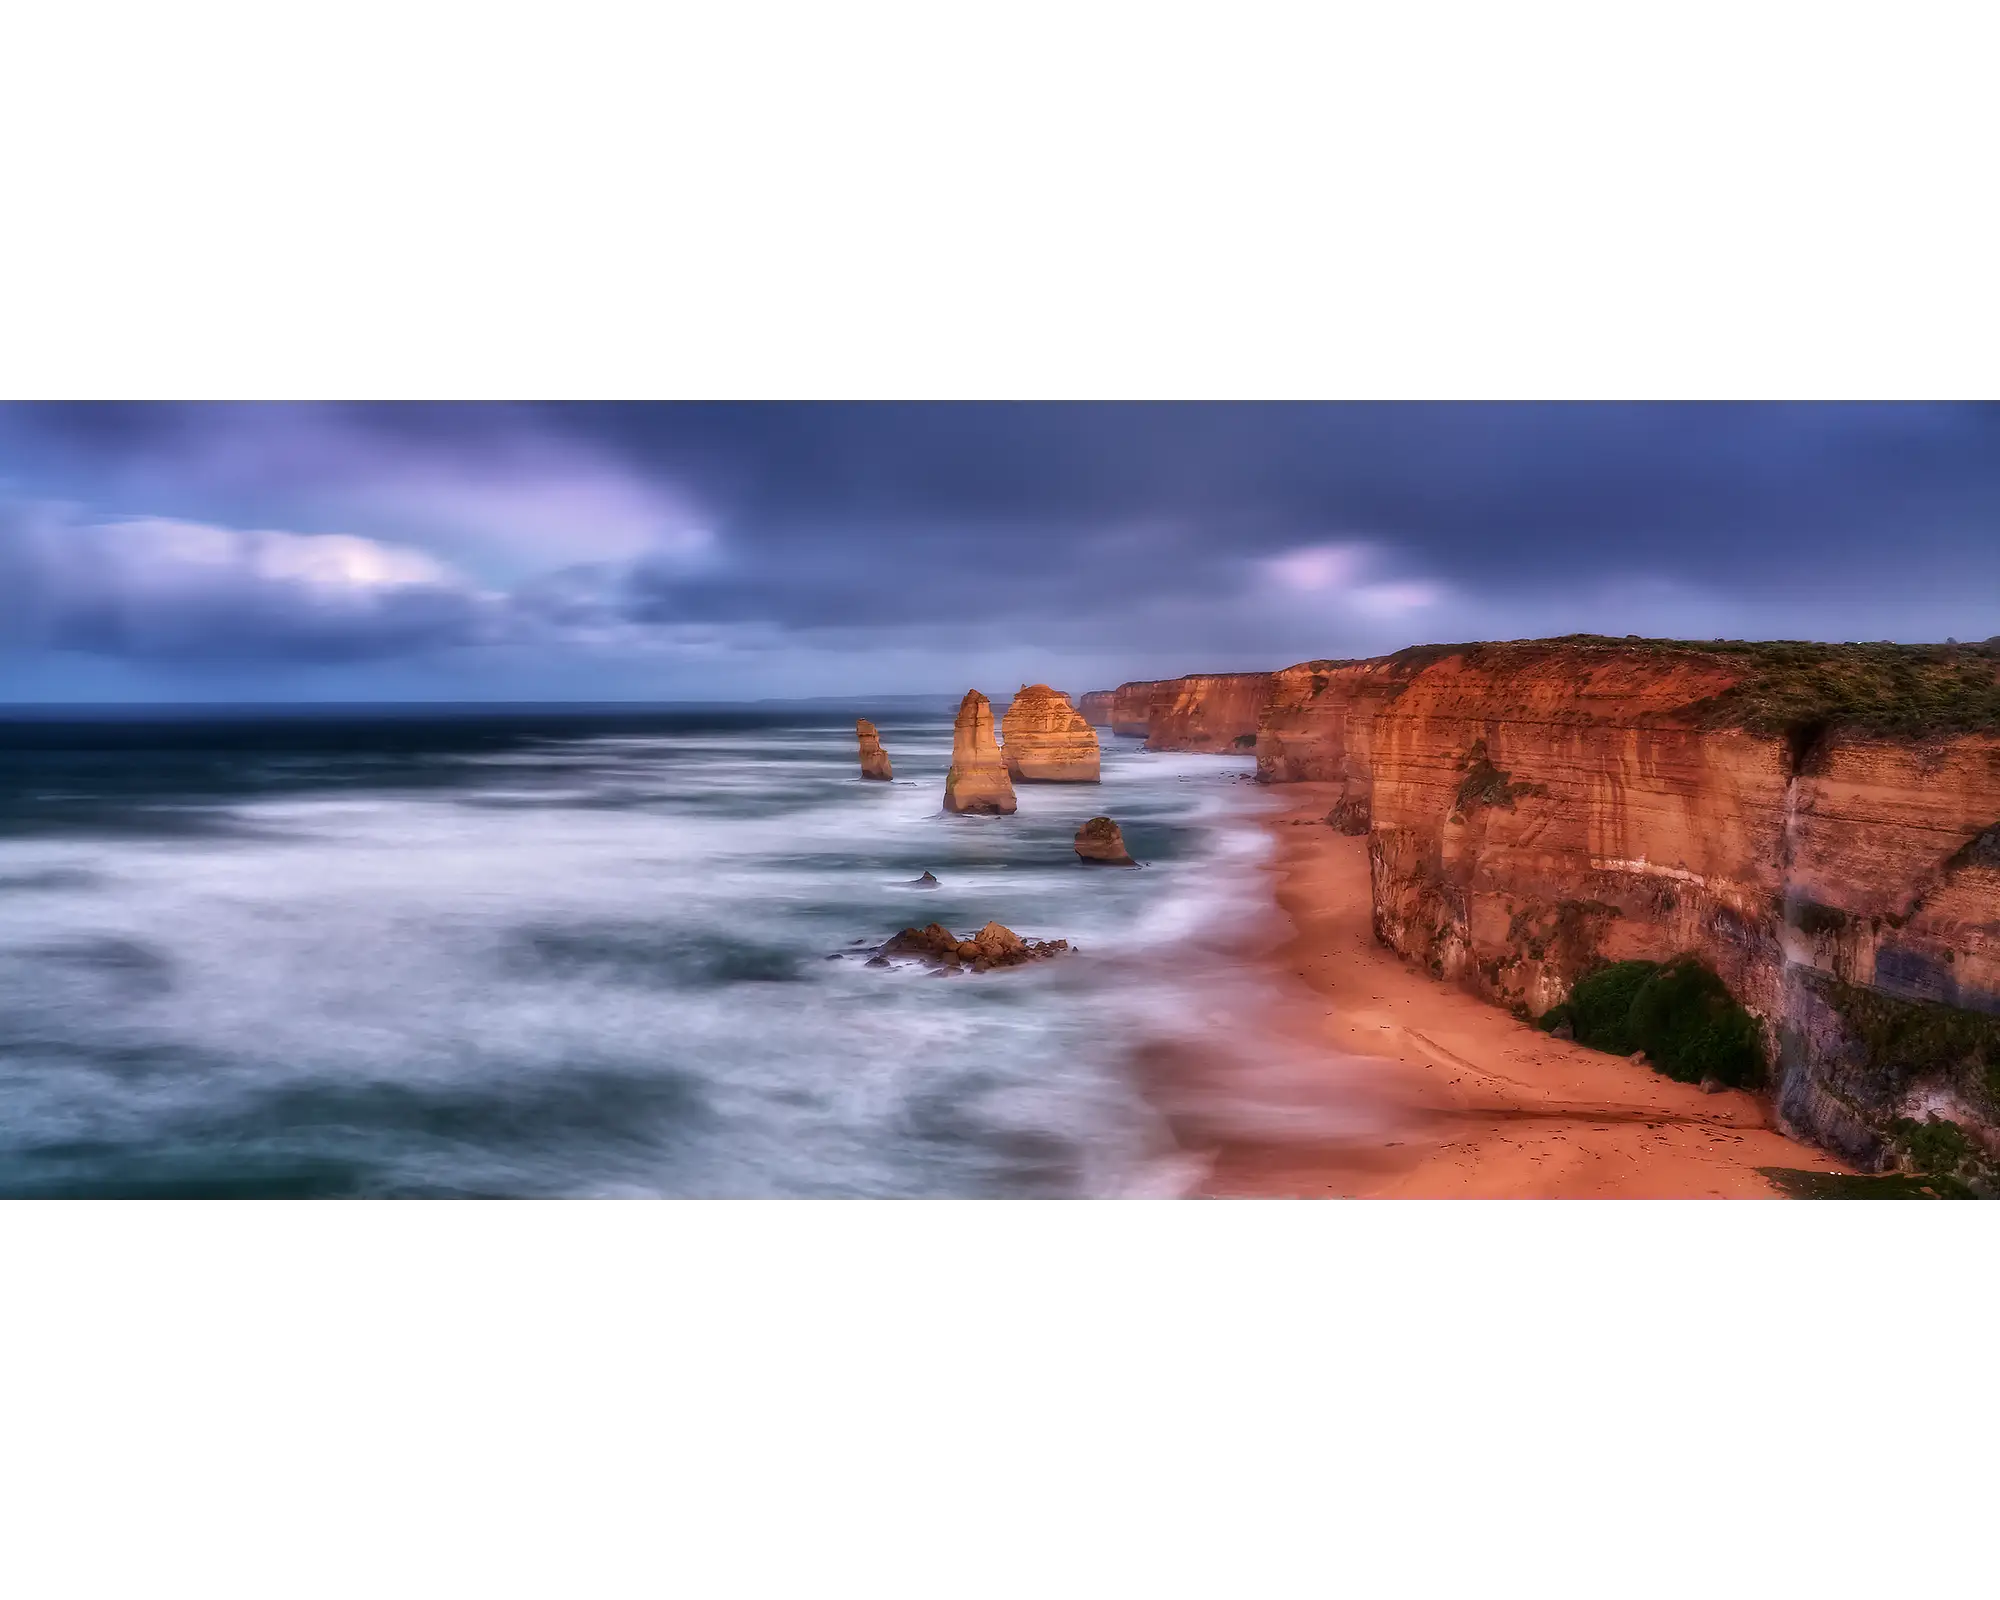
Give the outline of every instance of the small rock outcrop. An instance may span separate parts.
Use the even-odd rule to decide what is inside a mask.
[[[1051,958],[1070,949],[1066,940],[1037,941],[1024,939],[996,921],[990,921],[977,932],[964,940],[939,923],[903,929],[883,945],[868,965],[887,964],[890,957],[913,957],[945,967],[970,967],[974,972],[1021,965],[1031,961]]]
[[[867,719],[859,719],[856,724],[859,747],[861,775],[864,779],[888,781],[893,777],[891,762],[879,739],[875,726]]]
[[[1119,826],[1110,817],[1092,817],[1078,828],[1074,841],[1075,854],[1086,864],[1105,864],[1123,866],[1137,866],[1127,851]]]
[[[933,889],[939,887],[939,881],[931,871],[925,870],[918,879],[910,880],[911,886],[927,889]]]
[[[1010,814],[1017,810],[1016,796],[996,738],[991,703],[978,690],[970,690],[962,700],[954,725],[952,762],[946,778],[944,809],[955,813]]]
[[[1003,760],[1012,780],[1038,782],[1100,782],[1100,752],[1096,732],[1063,695],[1043,683],[1020,688],[1001,722]]]

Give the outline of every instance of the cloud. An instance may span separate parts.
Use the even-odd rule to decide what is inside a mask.
[[[436,557],[419,550],[358,536],[241,529],[170,518],[83,519],[66,506],[0,503],[0,644],[170,662],[347,661],[415,652],[474,641],[492,631],[494,602]]]
[[[462,454],[390,454],[372,459],[369,470],[326,488],[325,499],[358,519],[421,532],[464,549],[499,548],[516,561],[644,559],[694,568],[714,555],[716,538],[707,518],[684,496],[587,451],[543,439],[524,439],[512,448],[466,459]]]
[[[1299,549],[1266,559],[1264,567],[1269,577],[1282,587],[1307,592],[1317,592],[1351,582],[1368,559],[1366,547],[1356,544],[1323,544]]]
[[[1349,600],[1355,609],[1369,616],[1391,618],[1435,606],[1443,596],[1443,590],[1436,584],[1421,582],[1388,582],[1361,586],[1352,591]]]
[[[1357,541],[1303,546],[1258,562],[1265,588],[1274,592],[1278,606],[1312,615],[1341,612],[1362,618],[1392,620],[1438,605],[1448,594],[1442,585],[1430,581],[1378,578],[1361,581],[1370,569],[1382,565],[1384,552],[1373,543]]]
[[[421,658],[469,695],[504,656],[566,685],[728,694],[753,659],[761,682],[841,661],[914,663],[945,688],[975,659],[1046,677],[1065,659],[1098,661],[1113,678],[1367,653],[1414,642],[1572,629],[1980,637],[2000,629],[2000,407],[1505,405],[671,405],[0,406],[0,490],[73,507],[58,519],[64,543],[0,536],[0,631],[148,661]],[[674,680],[652,669],[668,657],[727,665]]]
[[[560,562],[651,559],[697,565],[715,549],[713,519],[682,486],[584,435],[552,425],[532,411],[502,405],[384,406],[227,404],[0,408],[0,460],[10,425],[23,438],[19,459],[62,461],[90,481],[92,503],[172,507],[199,520],[242,521],[214,513],[219,506],[303,528],[325,525],[446,552],[455,560],[507,581]]]

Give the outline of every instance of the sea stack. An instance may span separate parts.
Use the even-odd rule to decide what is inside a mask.
[[[880,742],[875,726],[865,718],[857,721],[861,775],[865,779],[889,781],[893,775],[890,761]]]
[[[1079,827],[1074,840],[1074,850],[1083,863],[1128,866],[1138,865],[1128,854],[1119,826],[1110,817],[1092,817]]]
[[[955,721],[952,763],[946,779],[944,809],[957,813],[1011,814],[1017,809],[1014,791],[996,739],[990,701],[974,689],[963,698]]]
[[[1002,719],[1003,757],[1008,772],[1015,781],[1048,782],[1098,782],[1100,778],[1100,753],[1096,732],[1074,708],[1066,696],[1041,683],[1020,688]]]

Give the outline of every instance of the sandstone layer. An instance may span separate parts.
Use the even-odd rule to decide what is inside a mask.
[[[990,701],[974,689],[963,698],[954,725],[952,762],[946,778],[944,810],[958,813],[1008,814],[1018,809],[1015,794],[996,738]]]
[[[889,757],[881,745],[877,731],[872,722],[861,718],[856,724],[858,740],[861,775],[864,779],[887,781],[892,779],[893,771]]]
[[[1255,747],[1259,725],[1272,693],[1275,673],[1198,674],[1154,684],[1148,706],[1146,748],[1153,751],[1248,752]]]
[[[1261,779],[1341,784],[1329,821],[1350,830],[1367,820],[1376,936],[1430,971],[1532,1016],[1562,1000],[1576,977],[1599,960],[1697,953],[1763,1023],[1785,1124],[1867,1166],[1891,1162],[1909,1121],[1945,1117],[2000,1158],[2000,734],[1990,721],[1997,661],[1981,652],[1569,640],[1419,649],[1369,663],[1310,662],[1278,674],[1257,746]]]
[[[1043,684],[1021,687],[1002,718],[1002,755],[1009,774],[1015,781],[1048,782],[1099,782],[1100,756],[1097,734],[1062,694]]]
[[[1079,713],[1091,727],[1111,727],[1113,722],[1112,712],[1116,691],[1101,690],[1088,692],[1082,695],[1077,703]]]

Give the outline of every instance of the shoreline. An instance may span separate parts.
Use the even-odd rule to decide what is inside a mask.
[[[1322,821],[1339,794],[1339,785],[1299,782],[1272,792],[1275,807],[1258,822],[1274,840],[1265,864],[1282,927],[1247,954],[1247,1029],[1204,1041],[1155,1041],[1141,1050],[1140,1069],[1192,1172],[1185,1193],[1211,1198],[1783,1198],[1759,1166],[1845,1173],[1829,1155],[1777,1132],[1763,1103],[1742,1090],[1707,1094],[1634,1063],[1545,1035],[1489,1003],[1410,966],[1373,936],[1366,838],[1340,835]]]

